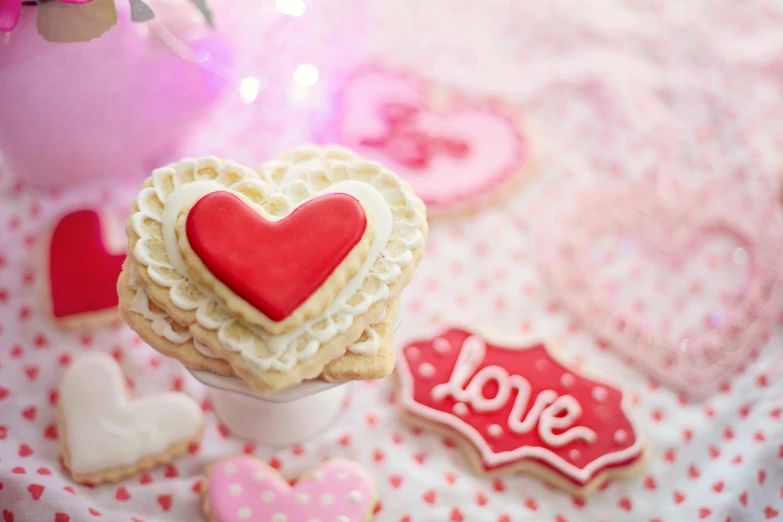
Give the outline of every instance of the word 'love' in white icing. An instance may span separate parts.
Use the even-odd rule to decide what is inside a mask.
[[[594,443],[598,435],[592,430],[583,426],[576,426],[576,422],[582,414],[582,407],[576,399],[568,394],[560,396],[553,390],[543,390],[536,397],[530,410],[523,416],[531,397],[531,386],[528,380],[518,375],[510,375],[504,367],[493,365],[487,366],[478,371],[472,379],[470,377],[481,365],[485,357],[486,347],[484,340],[473,334],[465,340],[448,382],[435,386],[432,391],[432,399],[441,400],[448,396],[469,404],[475,412],[490,412],[499,410],[507,404],[513,389],[517,389],[517,394],[507,421],[508,427],[513,433],[522,434],[528,433],[537,426],[538,434],[545,443],[553,447],[562,447],[576,440],[583,440],[588,443]],[[485,397],[483,391],[486,385],[494,380],[498,387],[497,392],[493,398]]]

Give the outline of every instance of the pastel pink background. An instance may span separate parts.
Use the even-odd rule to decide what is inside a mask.
[[[783,6],[759,0],[627,1],[584,2],[488,2],[484,0],[367,2],[310,0],[302,18],[287,20],[274,17],[274,4],[244,1],[217,8],[216,19],[237,49],[237,76],[274,72],[274,80],[254,104],[244,104],[234,90],[199,122],[185,148],[191,154],[216,153],[254,166],[276,150],[308,138],[306,118],[329,113],[328,92],[337,73],[379,55],[400,66],[434,76],[467,92],[498,96],[527,107],[550,154],[537,184],[503,204],[474,217],[433,224],[425,259],[403,299],[405,331],[439,318],[466,313],[496,328],[560,339],[563,359],[629,388],[637,404],[634,411],[652,449],[650,465],[637,480],[613,483],[586,499],[571,497],[524,475],[485,480],[468,473],[463,454],[446,438],[410,428],[398,418],[394,380],[354,384],[341,419],[312,441],[282,449],[253,446],[236,438],[214,417],[206,391],[177,364],[156,354],[123,325],[79,334],[58,331],[48,322],[37,291],[42,275],[33,252],[54,216],[68,208],[105,203],[122,219],[136,188],[133,184],[90,185],[48,196],[15,185],[6,168],[0,171],[0,512],[14,513],[15,520],[54,520],[59,511],[74,520],[202,521],[199,492],[205,466],[228,454],[246,452],[268,460],[289,480],[331,456],[358,460],[375,478],[381,500],[377,522],[439,522],[451,520],[502,522],[747,521],[783,520],[783,381],[780,319],[765,335],[767,343],[747,360],[737,376],[700,403],[664,387],[581,327],[541,280],[527,226],[539,217],[531,210],[545,189],[583,184],[622,184],[656,174],[663,180],[698,186],[720,179],[766,199],[778,195],[766,187],[779,184],[783,141],[783,65]],[[102,350],[118,358],[139,395],[172,388],[187,390],[201,401],[208,415],[203,439],[181,460],[117,484],[90,488],[75,485],[59,465],[55,407],[57,383],[69,362],[84,350]],[[323,74],[311,90],[294,90],[291,77],[297,63],[314,63]],[[671,306],[651,292],[633,296],[650,306]],[[706,272],[708,259],[692,261]]]
[[[127,10],[119,10],[119,23],[99,39],[71,44],[50,44],[36,33],[34,8],[24,5],[18,27],[0,43],[0,70],[3,80],[0,84],[0,152],[17,179],[33,186],[53,188],[102,179],[114,180],[139,174],[156,165],[178,159],[178,148],[194,122],[201,118],[228,84],[225,80],[192,63],[183,60],[146,27],[131,23]],[[169,10],[183,18],[174,30],[175,35],[194,50],[207,48],[225,60],[230,57],[224,37],[208,31],[200,19],[193,20],[194,10],[183,2]]]
[[[782,298],[780,261],[783,238],[780,203],[774,199],[746,193],[744,185],[710,183],[701,190],[686,190],[669,180],[664,180],[648,175],[646,180],[623,187],[580,185],[546,193],[533,211],[537,218],[528,224],[540,270],[546,282],[586,329],[627,355],[652,376],[694,398],[703,398],[718,389],[765,341],[765,333],[776,320]],[[775,194],[774,184],[767,191]]]

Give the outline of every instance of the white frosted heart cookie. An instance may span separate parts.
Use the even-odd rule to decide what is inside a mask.
[[[344,148],[310,147],[292,151],[265,165],[257,172],[217,158],[189,159],[155,170],[134,202],[128,224],[129,256],[137,267],[138,282],[153,303],[162,308],[175,323],[187,326],[194,339],[230,364],[235,373],[259,391],[283,388],[320,375],[329,363],[341,357],[353,343],[366,336],[365,329],[382,321],[388,307],[410,280],[423,254],[427,230],[425,206],[406,183],[376,163],[358,158]],[[360,368],[348,370],[326,373],[342,381],[349,375],[364,376]],[[384,343],[372,341],[375,351],[365,355],[376,356]],[[387,361],[379,367],[389,367],[385,349],[379,356]],[[377,375],[379,364],[366,374]]]
[[[123,374],[113,358],[100,352],[89,352],[76,359],[68,369],[60,385],[58,409],[59,430],[64,464],[76,481],[95,484],[103,482],[116,481],[156,465],[168,463],[199,438],[203,422],[203,415],[199,403],[183,393],[167,392],[130,400]]]

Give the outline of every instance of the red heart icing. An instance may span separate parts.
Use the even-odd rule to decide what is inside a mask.
[[[307,201],[281,220],[270,222],[230,192],[218,191],[207,195],[197,201],[187,217],[186,232],[191,247],[211,273],[235,293],[274,321],[281,321],[287,317],[323,284],[363,236],[367,224],[365,212],[358,200],[347,194],[329,194]]]
[[[549,468],[582,488],[607,470],[631,465],[641,459],[643,450],[637,430],[628,414],[622,392],[612,386],[589,379],[569,370],[552,357],[543,344],[498,344],[466,328],[453,327],[436,336],[407,344],[403,349],[399,364],[403,405],[412,414],[457,432],[466,438],[479,454],[484,471],[512,469],[531,461]]]
[[[99,312],[117,307],[118,299],[116,288],[117,281],[126,257],[125,253],[115,255],[108,253],[103,241],[99,214],[92,210],[80,210],[64,215],[57,224],[51,237],[49,256],[50,293],[54,318],[61,319],[87,313]]]

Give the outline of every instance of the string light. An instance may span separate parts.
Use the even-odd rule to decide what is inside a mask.
[[[261,83],[259,79],[255,77],[246,77],[241,82],[239,88],[240,95],[244,103],[249,104],[256,100],[261,87]]]
[[[306,6],[303,0],[276,0],[276,6],[279,11],[283,14],[288,15],[294,17],[298,17],[304,14]]]
[[[233,82],[232,78],[237,78],[227,63],[219,63],[208,49],[202,47],[194,50],[174,35],[159,20],[155,19],[150,22],[149,26],[172,50],[185,60],[200,66],[217,76]],[[319,81],[319,71],[313,64],[301,64],[295,70],[293,76],[296,87],[290,92],[293,99],[301,101],[310,97],[307,93],[308,88],[312,87]],[[244,77],[237,86],[237,90],[243,103],[250,104],[257,100],[260,91],[266,87],[265,75]],[[276,7],[280,13],[294,18],[302,16],[307,8],[304,0],[276,0]],[[292,20],[288,19],[282,28],[284,34]],[[272,48],[280,44],[279,40]]]
[[[211,56],[210,52],[205,48],[200,48],[193,52],[193,59],[196,63],[201,64],[206,64],[210,60]]]
[[[317,83],[319,76],[319,71],[313,64],[302,64],[297,67],[294,73],[294,80],[297,85],[304,87],[312,87]]]
[[[737,247],[733,250],[732,254],[732,258],[735,263],[739,265],[744,265],[747,261],[747,252],[742,248]]]

